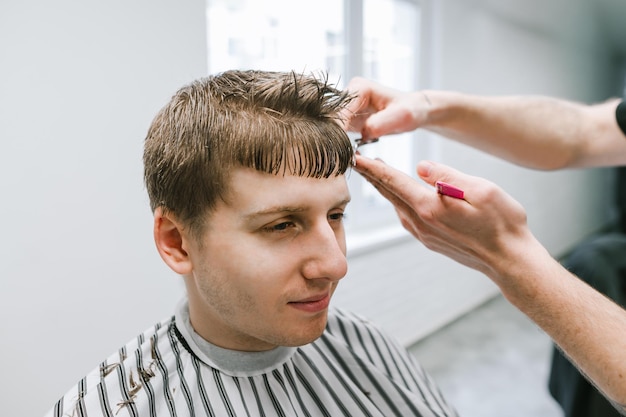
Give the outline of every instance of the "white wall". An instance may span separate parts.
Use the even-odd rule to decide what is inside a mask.
[[[3,1],[0,6],[0,213],[3,238],[0,242],[0,367],[2,374],[0,392],[3,416],[42,415],[78,379],[143,329],[170,314],[183,289],[177,278],[161,263],[151,238],[151,216],[142,182],[142,146],[147,127],[158,110],[181,85],[206,73],[204,0],[22,1]]]
[[[0,4],[0,217],[2,221],[0,300],[0,368],[3,376],[0,388],[3,415],[42,415],[62,393],[113,351],[147,327],[170,314],[182,291],[181,283],[159,260],[151,238],[151,217],[142,183],[141,157],[143,137],[154,114],[179,86],[205,73],[204,1],[151,0],[29,1],[8,0]],[[611,66],[593,47],[577,45],[558,34],[525,23],[550,10],[533,0],[481,3],[465,0],[432,1],[432,15],[425,15],[438,25],[426,40],[434,43],[433,58],[423,72],[431,87],[490,93],[549,93],[591,101],[609,94],[602,80],[610,78]],[[412,239],[374,254],[351,257],[350,273],[338,291],[336,302],[373,317],[407,344],[473,306],[496,291],[486,278],[425,249]],[[496,180],[527,205],[534,230],[556,255],[605,222],[605,172],[531,173],[446,141],[440,143],[443,160],[467,171]],[[556,187],[564,186],[561,199],[555,197]]]

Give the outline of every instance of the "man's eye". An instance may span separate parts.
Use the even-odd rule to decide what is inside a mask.
[[[341,220],[345,218],[345,213],[341,212],[337,212],[339,213],[333,213],[329,215],[329,219],[334,221]]]
[[[283,222],[277,224],[266,227],[265,229],[270,232],[279,232],[284,231],[296,225],[292,222]]]

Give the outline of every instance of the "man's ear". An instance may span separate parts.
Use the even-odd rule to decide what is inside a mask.
[[[172,270],[181,275],[189,274],[192,270],[192,263],[189,255],[187,251],[189,238],[184,232],[181,224],[179,224],[173,215],[164,213],[160,207],[154,211],[154,237],[158,252],[164,261]]]

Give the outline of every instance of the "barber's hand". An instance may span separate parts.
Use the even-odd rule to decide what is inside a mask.
[[[512,264],[528,256],[527,249],[541,247],[528,228],[525,210],[519,203],[494,184],[484,179],[467,175],[441,164],[423,161],[418,165],[417,173],[427,184],[434,185],[436,181],[442,181],[464,190],[464,200],[439,194],[433,189],[426,187],[411,177],[379,161],[358,155],[355,169],[377,188],[379,192],[393,204],[404,227],[427,247],[472,268],[484,273],[501,286]]]
[[[350,82],[347,88],[351,93],[357,95],[356,99],[352,101],[344,111],[342,115],[345,130],[360,132],[364,139],[378,138],[384,135],[412,131],[419,127],[425,120],[428,109],[430,105],[425,95],[420,92],[405,93],[378,84],[372,81],[359,77],[355,77]]]

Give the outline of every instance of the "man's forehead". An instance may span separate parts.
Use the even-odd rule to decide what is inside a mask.
[[[248,207],[256,207],[255,211],[271,210],[271,207],[284,207],[293,210],[301,210],[308,206],[320,204],[334,205],[346,204],[350,201],[350,196],[345,175],[333,176],[326,178],[315,178],[284,174],[269,174],[249,168],[235,168],[229,177],[228,195],[229,205],[244,205]]]

